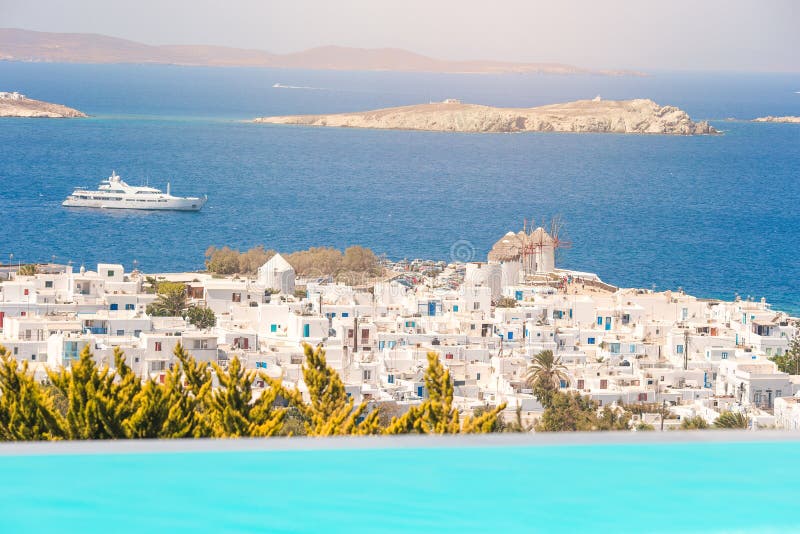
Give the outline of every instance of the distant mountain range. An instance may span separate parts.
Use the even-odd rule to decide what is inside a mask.
[[[454,73],[535,73],[558,74],[589,74],[619,76],[643,76],[639,72],[615,70],[594,70],[558,63],[522,63],[482,60],[454,61],[431,58],[405,50],[392,48],[368,49],[333,46],[318,47],[295,53],[277,54],[259,50],[203,45],[165,45],[155,46],[98,34],[40,32],[21,29],[0,28],[0,60],[13,61],[81,63],[146,63],[197,66],[237,66],[331,70],[388,71]]]

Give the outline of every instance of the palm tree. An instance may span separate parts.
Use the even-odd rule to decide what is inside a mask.
[[[147,306],[146,312],[148,315],[176,317],[181,316],[183,312],[187,307],[187,298],[185,284],[179,283],[161,282],[158,286],[158,297],[154,302]]]
[[[549,403],[552,393],[559,389],[562,381],[568,380],[566,368],[562,363],[560,357],[556,358],[551,350],[544,350],[535,355],[527,372],[527,384],[532,388],[534,393],[545,406]]]
[[[736,413],[729,411],[724,411],[720,415],[714,423],[715,428],[732,429],[747,429],[749,425],[749,419],[744,413]]]

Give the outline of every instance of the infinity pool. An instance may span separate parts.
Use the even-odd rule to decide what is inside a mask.
[[[759,532],[800,530],[800,438],[761,434],[721,434],[711,432],[701,438],[671,437],[668,443],[654,438],[593,436],[441,439],[265,440],[175,442],[68,443],[0,446],[0,531],[5,532],[55,531],[88,532],[186,531],[203,532],[501,532],[505,531],[660,532]]]

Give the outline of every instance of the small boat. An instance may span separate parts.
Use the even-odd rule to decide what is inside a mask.
[[[164,210],[190,211],[199,211],[207,201],[207,196],[201,197],[180,197],[171,195],[169,182],[165,193],[159,189],[147,186],[132,186],[123,181],[113,170],[112,175],[107,179],[102,181],[97,190],[91,190],[79,187],[74,190],[61,205],[68,207],[85,207],[111,209]]]

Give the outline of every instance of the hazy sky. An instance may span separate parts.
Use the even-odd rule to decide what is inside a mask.
[[[211,44],[289,52],[326,44],[362,47],[398,47],[445,59],[498,59],[518,61],[554,61],[588,67],[659,69],[766,71],[800,71],[800,0],[554,0],[547,2],[528,0],[43,0],[0,0],[0,27],[15,27],[45,31],[100,33],[155,44]]]

